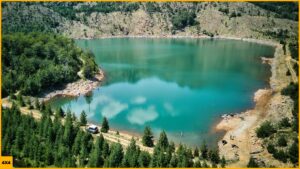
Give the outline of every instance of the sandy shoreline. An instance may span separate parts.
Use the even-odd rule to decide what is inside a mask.
[[[215,39],[234,40],[239,40],[256,43],[265,45],[274,46],[274,47],[278,45],[278,43],[274,41],[270,40],[262,40],[250,38],[243,38],[231,36],[216,36],[212,37],[205,35],[195,35],[191,36],[175,35],[144,35],[146,36],[140,35],[121,35],[117,36],[103,36],[92,38],[76,38],[74,39],[83,40],[101,39],[105,39],[122,38],[148,38],[157,39],[161,38],[174,39],[181,39],[185,38],[196,39]]]
[[[287,68],[285,60],[285,56],[281,45],[277,44],[274,56],[274,58],[265,63],[271,64],[271,70],[272,74],[270,78],[270,88],[266,89],[260,89],[254,93],[254,98],[255,106],[253,109],[234,115],[224,115],[223,118],[214,128],[218,131],[225,131],[225,135],[218,143],[219,150],[221,155],[225,156],[226,159],[232,162],[228,167],[246,167],[247,164],[251,156],[260,160],[270,161],[277,166],[281,166],[281,164],[274,160],[265,158],[267,153],[262,144],[262,140],[258,139],[255,132],[256,128],[266,119],[272,119],[273,122],[279,120],[283,116],[290,116],[293,102],[289,97],[280,95],[280,91],[291,82],[291,78],[286,75]]]
[[[38,99],[42,102],[47,102],[54,98],[59,97],[77,97],[81,95],[85,95],[92,91],[92,90],[96,89],[103,80],[105,76],[104,75],[104,71],[101,69],[99,69],[99,70],[92,79],[81,79],[77,81],[70,83],[66,84],[64,88],[63,89],[53,90],[49,92],[46,92]]]

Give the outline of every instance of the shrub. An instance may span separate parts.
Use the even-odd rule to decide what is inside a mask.
[[[298,132],[298,124],[299,126],[298,122],[298,118],[294,120],[293,119],[292,126],[292,130]]]
[[[277,142],[278,145],[282,147],[288,146],[287,145],[287,141],[284,136],[280,136]]]
[[[229,13],[229,9],[227,8],[219,8],[219,11],[227,15]]]
[[[270,123],[272,122],[266,121],[264,123],[263,122],[259,128],[258,127],[256,131],[257,137],[262,138],[268,137],[273,134],[277,132],[276,131],[272,124]]]
[[[235,17],[237,16],[235,12],[233,12],[230,14],[230,18]]]
[[[29,110],[32,110],[34,107],[31,105],[29,105]]]
[[[298,95],[297,93],[298,89],[298,84],[294,83],[290,83],[287,87],[282,90],[281,93],[283,95],[290,96],[294,101],[295,97],[296,99]]]
[[[16,98],[16,96],[12,93],[10,93],[9,98],[11,100],[15,100]]]
[[[192,26],[197,24],[197,21],[195,20],[196,16],[195,12],[181,11],[180,12],[173,16],[171,20],[172,23],[175,30],[181,30],[185,28],[187,26]]]
[[[288,151],[288,155],[292,163],[296,164],[297,162],[298,164],[299,154],[298,144],[295,140],[294,142],[291,146]]]
[[[291,125],[288,118],[286,117],[282,119],[279,123],[280,128],[292,127],[291,126]]]
[[[267,151],[271,154],[277,153],[277,151],[274,146],[273,144],[268,144],[267,149]]]
[[[252,157],[251,156],[247,165],[248,168],[258,168],[259,166],[255,159]]]
[[[274,158],[285,163],[287,162],[287,157],[286,153],[282,150],[280,150],[274,154],[273,155]]]

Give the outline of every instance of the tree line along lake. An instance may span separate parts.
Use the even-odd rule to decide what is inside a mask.
[[[156,136],[163,130],[167,133],[169,138],[176,143],[182,143],[192,146],[199,146],[203,140],[211,144],[216,143],[219,135],[212,130],[214,125],[220,118],[222,114],[239,113],[254,107],[253,97],[256,90],[268,87],[268,83],[271,73],[269,64],[262,64],[261,57],[273,57],[275,51],[274,47],[255,43],[236,40],[214,39],[200,39],[182,38],[178,39],[164,38],[109,38],[105,39],[76,40],[76,44],[83,49],[92,51],[95,55],[96,62],[105,72],[105,79],[101,86],[91,92],[90,96],[80,96],[76,98],[56,98],[49,103],[54,107],[61,107],[65,110],[71,109],[78,117],[83,110],[87,113],[88,120],[96,124],[100,123],[105,115],[108,119],[112,129],[142,134],[144,127],[149,125]]]

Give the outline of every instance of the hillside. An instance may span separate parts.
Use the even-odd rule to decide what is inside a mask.
[[[93,54],[88,52],[83,52],[80,48],[76,47],[74,42],[70,39],[52,34],[45,34],[33,32],[28,34],[21,33],[7,34],[3,35],[2,40],[3,41],[2,48],[2,76],[3,80],[2,85],[2,98],[20,91],[24,95],[37,95],[49,89],[60,87],[66,84],[80,79],[80,77],[76,74],[82,69],[85,78],[91,78],[95,73],[98,68],[94,60]]]
[[[200,2],[198,3],[25,3],[3,3],[3,22],[4,32],[27,31],[32,31],[30,30],[57,32],[72,38],[94,38],[106,36],[131,36],[144,35],[166,36],[173,35],[196,36],[203,35],[216,36],[220,35],[246,38],[267,39],[281,38],[281,36],[297,37],[297,31],[298,23],[292,19],[297,18],[297,5],[293,5],[283,8],[294,12],[288,15],[280,10],[281,4],[276,4],[272,6],[258,3],[232,3]],[[268,9],[274,9],[273,6],[279,6],[277,10],[265,10]]]

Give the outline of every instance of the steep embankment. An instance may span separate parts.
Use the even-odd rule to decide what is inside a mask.
[[[223,120],[216,126],[216,130],[225,130],[226,133],[222,140],[218,143],[220,154],[225,156],[226,159],[234,162],[228,166],[233,167],[246,167],[250,158],[251,157],[256,159],[260,166],[264,166],[271,167],[269,166],[284,167],[294,167],[294,165],[290,163],[283,163],[275,159],[268,151],[263,139],[257,138],[256,130],[264,121],[269,120],[273,123],[278,123],[283,117],[287,117],[288,119],[292,119],[293,101],[290,97],[282,95],[281,91],[293,81],[293,77],[286,74],[288,67],[286,60],[289,56],[285,55],[281,45],[277,45],[274,57],[270,62],[272,74],[270,81],[270,89],[261,89],[256,92],[254,96],[254,100],[256,104],[255,108],[240,114],[231,116],[231,115],[224,116]]]

